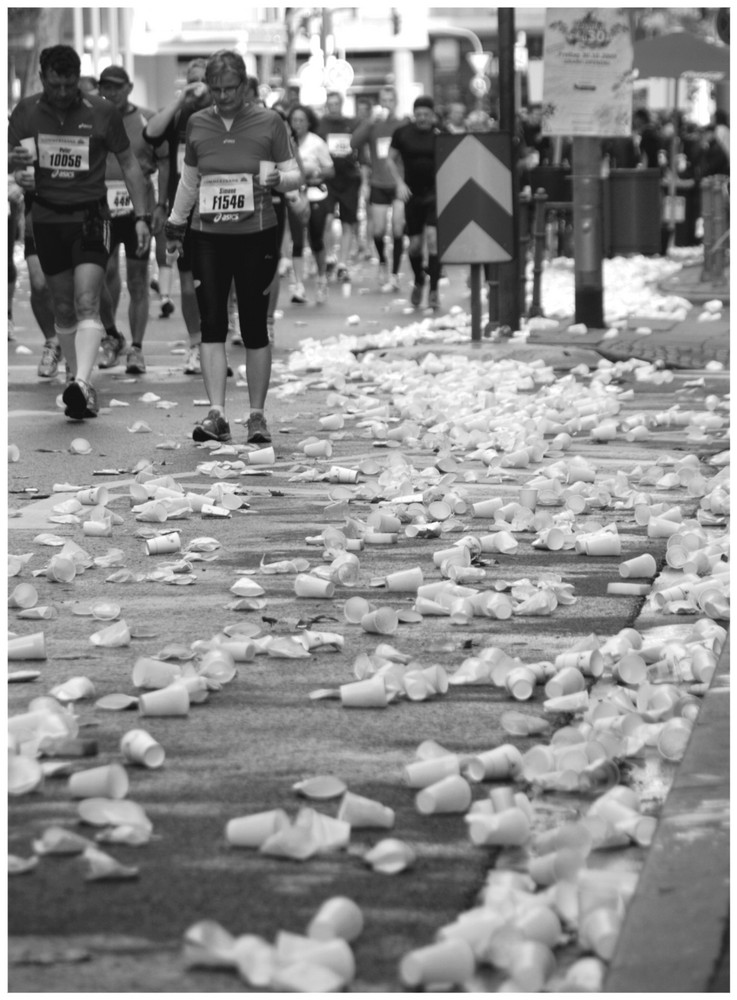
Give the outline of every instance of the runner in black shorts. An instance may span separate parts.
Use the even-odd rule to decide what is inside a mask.
[[[338,208],[341,227],[341,234],[336,275],[339,280],[347,282],[349,278],[348,265],[351,245],[357,231],[358,211],[361,182],[361,175],[357,152],[351,145],[351,136],[356,126],[355,119],[345,117],[342,113],[343,98],[339,92],[328,92],[326,100],[326,111],[319,123],[317,133],[327,144],[335,170],[334,176],[326,181],[328,194],[327,217],[325,232],[328,242],[328,253],[330,249],[329,239],[336,207]]]
[[[173,100],[150,118],[142,135],[155,149],[164,142],[168,142],[169,160],[169,173],[168,190],[159,189],[159,201],[167,203],[170,212],[174,200],[184,160],[187,124],[192,114],[211,105],[212,97],[205,81],[206,59],[196,58],[187,65],[185,85]],[[183,240],[182,251],[176,262],[179,274],[182,313],[189,336],[189,353],[184,369],[185,374],[193,375],[201,373],[200,349],[201,337],[201,322],[192,269],[192,240],[188,228]]]
[[[120,115],[111,104],[95,96],[85,96],[79,91],[80,58],[70,46],[58,45],[43,50],[40,57],[42,93],[22,99],[12,111],[9,123],[10,167],[16,171],[34,165],[32,217],[36,246],[53,301],[57,336],[73,378],[64,391],[65,415],[75,420],[98,416],[98,403],[91,379],[103,333],[99,312],[101,292],[110,239],[105,182],[107,153],[115,154],[133,203],[139,255],[148,254],[151,218],[148,212],[143,174],[133,153]]]
[[[434,103],[431,97],[422,95],[413,102],[414,120],[398,128],[393,134],[387,164],[397,184],[397,195],[405,204],[406,227],[409,238],[408,255],[415,279],[410,302],[416,307],[420,306],[425,278],[423,259],[423,236],[427,244],[430,287],[427,305],[436,310],[439,305],[438,283],[440,275],[440,264],[437,252],[437,214],[435,188],[435,137],[441,132],[435,125]]]

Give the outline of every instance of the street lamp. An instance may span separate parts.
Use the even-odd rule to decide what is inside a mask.
[[[466,58],[474,73],[470,86],[471,91],[477,99],[477,105],[480,105],[481,101],[490,91],[490,83],[488,75],[492,60],[493,54],[484,50],[480,39],[476,33],[470,29],[458,26],[445,26],[442,30],[442,34],[465,38],[471,41],[474,51],[466,54]]]

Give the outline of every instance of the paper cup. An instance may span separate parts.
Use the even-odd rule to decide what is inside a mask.
[[[333,597],[335,592],[335,584],[330,580],[321,578],[311,574],[299,574],[295,577],[294,584],[294,592],[298,597],[311,598],[328,599]]]
[[[621,540],[618,534],[611,532],[604,532],[582,540],[585,545],[585,551],[587,555],[600,556],[621,555]]]
[[[521,846],[529,840],[530,834],[530,820],[526,813],[518,807],[512,807],[493,814],[475,813],[468,813],[465,818],[469,828],[469,835],[472,842],[478,846]]]
[[[344,707],[353,708],[385,708],[388,704],[387,692],[383,678],[379,676],[374,676],[369,678],[341,685],[339,689],[342,703]]]
[[[430,786],[448,776],[456,776],[460,774],[460,760],[454,753],[412,762],[403,768],[403,781],[411,788],[420,789]]]
[[[262,160],[259,163],[259,184],[263,186],[266,184],[266,178],[276,169],[276,165],[274,161]]]
[[[513,787],[509,785],[492,787],[489,791],[489,799],[495,813],[500,813],[515,806],[515,793]]]
[[[76,772],[69,777],[68,787],[70,794],[75,798],[93,798],[124,799],[127,793],[129,785],[128,774],[122,765],[116,763]]]
[[[303,451],[306,456],[315,458],[330,457],[332,454],[332,443],[326,439],[314,441],[306,443],[303,447]]]
[[[84,505],[98,505],[106,506],[109,499],[109,493],[107,489],[103,484],[99,486],[79,491],[75,494],[77,500]]]
[[[76,567],[74,561],[70,558],[59,555],[54,555],[50,560],[46,569],[46,575],[49,580],[53,582],[71,582],[76,575]]]
[[[246,815],[229,820],[225,829],[225,837],[228,844],[235,847],[250,848],[258,849],[273,834],[288,828],[290,823],[287,813],[280,808],[259,813]]]
[[[146,551],[148,555],[171,553],[180,551],[181,547],[181,540],[178,532],[172,532],[167,534],[151,538],[146,540]]]
[[[657,746],[660,755],[666,760],[676,762],[682,760],[693,729],[693,723],[688,719],[681,717],[676,717],[666,721],[658,737]]]
[[[521,766],[522,756],[517,747],[511,744],[503,744],[495,748],[477,754],[465,760],[463,767],[463,773],[472,781],[497,780],[516,777]]]
[[[47,657],[44,631],[13,637],[8,640],[7,649],[8,660],[45,660]]]
[[[459,775],[450,775],[418,791],[415,801],[417,810],[424,815],[443,813],[465,813],[468,809],[472,800],[471,788],[467,781]]]
[[[529,859],[528,872],[537,884],[543,886],[551,885],[555,882],[574,878],[576,874],[585,864],[585,852],[572,848],[559,848],[561,849]]]
[[[387,635],[392,635],[397,631],[398,625],[398,618],[397,614],[393,609],[386,607],[380,607],[362,616],[360,623],[363,630],[369,633],[373,633]]]
[[[349,622],[355,624],[360,624],[361,620],[373,609],[369,601],[361,597],[356,596],[350,598],[345,602],[343,610],[344,618]]]
[[[394,826],[395,814],[393,810],[379,802],[347,791],[343,796],[338,813],[338,819],[348,823],[353,828],[376,828],[389,829]]]
[[[8,599],[8,607],[13,608],[29,609],[35,607],[38,602],[38,593],[35,587],[29,583],[21,583],[14,588]]]
[[[537,502],[538,492],[536,488],[522,488],[519,493],[519,503],[524,507],[530,510],[535,510]]]
[[[601,958],[606,961],[610,961],[614,955],[621,930],[622,918],[620,914],[609,906],[602,906],[591,911],[581,920],[580,934],[590,948]]]
[[[545,685],[545,693],[548,698],[552,698],[572,694],[576,692],[584,690],[586,686],[586,682],[584,677],[580,670],[573,666],[562,667]]]
[[[562,653],[557,655],[554,662],[555,667],[559,671],[565,668],[574,667],[586,676],[600,677],[604,670],[604,658],[598,649]]]
[[[526,666],[520,666],[514,668],[506,675],[505,684],[507,690],[515,700],[524,701],[532,697],[537,680],[535,673]]]
[[[501,496],[480,501],[471,505],[473,516],[483,518],[493,518],[496,512],[503,506],[504,502]]]
[[[460,939],[451,939],[410,951],[400,960],[399,973],[403,986],[414,987],[428,984],[451,985],[460,985],[473,976],[476,965],[474,953],[469,943]]]
[[[181,667],[177,664],[148,657],[139,657],[135,662],[132,673],[132,681],[135,687],[141,689],[157,690],[165,687],[181,677],[182,672]]]
[[[381,510],[377,510],[370,513],[366,518],[366,522],[375,532],[382,533],[395,533],[400,531],[402,527],[402,522],[399,517],[387,511]]]
[[[149,769],[157,769],[163,765],[165,758],[164,748],[146,731],[142,729],[133,729],[124,734],[120,742],[120,750],[126,760],[131,763],[139,764]]]
[[[542,992],[545,984],[555,970],[555,958],[550,948],[544,943],[537,941],[528,940],[518,942],[513,946],[511,959],[508,969],[509,976],[513,982],[522,992],[531,993],[537,993]]]
[[[183,685],[173,683],[164,688],[142,694],[139,698],[139,711],[142,716],[186,716],[189,712],[190,700],[188,691]]]
[[[681,529],[681,525],[677,522],[662,516],[654,517],[651,516],[647,523],[647,534],[649,538],[667,538],[675,534]]]
[[[349,942],[355,940],[362,932],[364,925],[364,919],[361,909],[353,900],[343,896],[337,896],[325,901],[310,922],[307,929],[307,936],[314,939],[324,941],[336,938],[341,938]]]
[[[422,570],[419,566],[410,569],[402,570],[387,575],[386,580],[386,585],[388,590],[394,592],[405,592],[416,593],[418,587],[423,584],[423,574]]]
[[[620,564],[619,569],[620,576],[626,579],[634,577],[646,578],[650,578],[655,576],[657,572],[657,565],[654,557],[648,553],[630,559]]]
[[[275,450],[272,445],[266,448],[256,449],[247,453],[247,460],[249,465],[270,465],[275,464],[276,460]]]

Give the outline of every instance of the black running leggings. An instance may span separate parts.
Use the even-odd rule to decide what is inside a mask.
[[[240,328],[246,348],[263,348],[269,344],[266,321],[269,299],[268,290],[278,267],[277,226],[250,234],[215,234],[192,231],[193,245],[193,275],[201,320],[201,338],[204,343],[226,343],[228,328],[228,297],[231,285],[234,280],[239,316]]]

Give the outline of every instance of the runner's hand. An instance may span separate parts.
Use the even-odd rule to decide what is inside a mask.
[[[135,224],[135,228],[137,239],[137,249],[136,253],[138,257],[143,257],[148,251],[150,247],[151,237],[151,233],[148,226],[145,221],[139,220]]]
[[[406,202],[410,199],[411,195],[411,191],[404,181],[400,181],[397,185],[396,191],[396,195],[399,200]]]
[[[152,223],[152,234],[157,236],[162,232],[167,219],[167,214],[166,210],[163,206],[157,205],[154,209]]]
[[[22,146],[16,146],[10,151],[9,158],[9,165],[12,170],[21,169],[33,165],[34,159],[33,155],[29,150]]]

